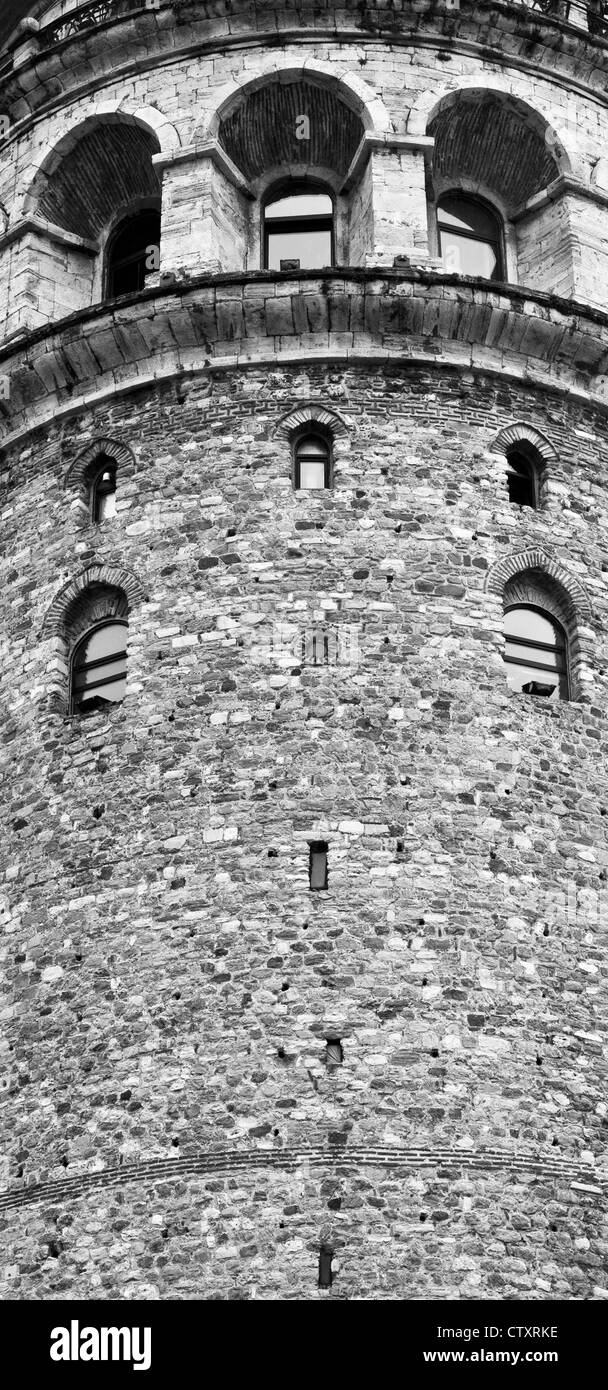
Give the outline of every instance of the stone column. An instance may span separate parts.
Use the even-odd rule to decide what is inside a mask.
[[[428,264],[430,257],[425,169],[425,164],[433,149],[433,138],[424,136],[372,135],[368,133],[361,142],[341,191],[351,196],[350,223],[350,263],[393,267],[397,258],[410,264]]]
[[[192,275],[244,270],[246,262],[250,190],[246,180],[215,140],[202,145],[186,147],[172,153],[153,156],[153,162],[162,172],[162,207],[160,275]]]

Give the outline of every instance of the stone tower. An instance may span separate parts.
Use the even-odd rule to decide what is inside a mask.
[[[608,914],[608,390],[608,5],[577,0],[404,0],[335,5],[299,0],[41,0],[10,6],[0,77],[0,404],[3,852],[0,884],[3,1088],[2,1287],[5,1298],[309,1299],[598,1299],[607,1296],[604,1168]]]

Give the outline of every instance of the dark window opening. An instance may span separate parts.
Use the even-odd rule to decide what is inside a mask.
[[[326,842],[311,842],[310,846],[309,869],[309,883],[311,891],[319,891],[326,890],[328,886],[328,846]]]
[[[144,287],[147,274],[158,269],[161,225],[160,211],[147,209],[130,216],[120,223],[110,240],[107,253],[106,290],[107,297],[112,298],[141,291]]]
[[[110,621],[99,625],[86,634],[75,649],[72,664],[72,711],[85,713],[94,708],[103,708],[106,702],[115,703],[123,700],[126,690],[126,643],[127,625],[123,622]]]
[[[319,1256],[318,1285],[322,1288],[328,1288],[332,1285],[333,1279],[331,1264],[333,1256],[333,1251],[331,1247],[325,1244],[321,1246]]]
[[[326,1062],[328,1066],[333,1067],[341,1065],[343,1061],[343,1050],[340,1039],[336,1038],[328,1038],[326,1046]]]
[[[507,479],[509,499],[512,505],[523,506],[534,509],[538,508],[538,494],[536,469],[530,460],[519,450],[510,450],[507,456]]]
[[[293,183],[284,188],[278,196],[274,196],[265,204],[263,222],[264,269],[280,270],[282,261],[289,261],[288,269],[320,269],[334,265],[334,209],[331,195],[314,184]]]
[[[303,435],[296,441],[294,451],[294,489],[328,489],[331,485],[331,454],[329,442],[323,435],[312,432]]]
[[[116,515],[116,465],[110,457],[101,455],[96,463],[91,485],[91,510],[92,520],[96,523],[100,523]]]
[[[329,665],[329,634],[314,630],[303,634],[301,638],[301,660],[303,664],[309,662],[313,665]]]
[[[440,254],[447,270],[463,275],[503,281],[505,277],[502,247],[502,231],[500,219],[488,205],[479,200],[460,193],[444,195],[438,202],[437,215]]]
[[[551,700],[569,700],[567,649],[567,642],[565,634],[559,623],[542,609],[532,605],[521,605],[509,608],[505,615],[506,647],[504,657],[509,685],[513,690],[532,695],[542,695]]]

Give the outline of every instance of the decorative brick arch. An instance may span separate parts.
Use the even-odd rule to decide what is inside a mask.
[[[490,452],[505,456],[509,448],[516,444],[526,444],[532,447],[544,465],[556,460],[558,456],[555,448],[546,437],[538,430],[523,422],[518,421],[502,429],[492,442]]]
[[[273,432],[275,436],[290,442],[297,431],[307,424],[316,425],[329,432],[334,440],[349,438],[351,432],[338,414],[314,403],[307,403],[293,409],[279,420],[275,427]]]
[[[104,602],[104,612],[106,616],[126,617],[130,610],[145,600],[146,595],[138,577],[125,568],[109,563],[93,562],[78,575],[66,583],[53,600],[43,620],[41,631],[41,638],[55,637],[68,641],[79,635],[79,611],[85,607],[89,608],[89,599],[94,599],[96,594],[103,592],[110,603]]]
[[[93,463],[100,455],[104,455],[114,460],[118,470],[135,462],[132,450],[125,444],[111,437],[101,436],[93,441],[71,464],[64,477],[64,488],[84,491],[87,485],[89,472]]]
[[[504,558],[495,564],[488,573],[485,586],[487,591],[502,597],[508,582],[530,571],[540,571],[549,583],[555,586],[563,600],[565,606],[571,608],[579,619],[590,621],[592,617],[592,607],[585,590],[579,580],[574,576],[559,562],[549,557],[541,549],[530,549]]]
[[[348,68],[337,70],[334,64],[308,59],[299,64],[291,54],[280,54],[275,57],[271,66],[252,77],[244,75],[223,87],[216,96],[214,111],[208,121],[195,124],[190,140],[191,144],[217,137],[221,121],[247,96],[278,79],[282,81],[300,78],[330,89],[360,118],[364,130],[377,134],[392,133],[392,124],[387,109],[375,90]]]
[[[18,217],[36,214],[69,230],[76,230],[94,240],[98,234],[100,218],[93,211],[84,217],[78,205],[80,172],[75,167],[80,146],[84,169],[95,166],[103,156],[107,164],[105,198],[109,205],[126,206],[142,198],[160,197],[160,178],[152,163],[154,156],[173,153],[181,145],[177,131],[162,113],[151,107],[138,107],[131,112],[119,103],[99,104],[82,119],[71,125],[52,147],[41,152],[30,173],[30,183],[14,213]],[[62,182],[66,185],[64,201],[73,204],[74,227],[69,226],[70,218],[60,214]],[[105,131],[106,152],[99,146],[100,133]],[[85,195],[83,207],[89,206]]]
[[[566,135],[556,120],[554,112],[544,113],[518,97],[514,97],[507,78],[487,75],[480,87],[479,77],[463,78],[456,89],[445,90],[439,97],[435,86],[424,91],[410,109],[407,126],[407,135],[422,136],[428,134],[430,124],[443,112],[457,104],[459,100],[476,97],[481,100],[494,98],[499,103],[518,113],[522,120],[544,141],[556,164],[556,173],[573,175],[585,181],[585,170],[575,149],[571,148],[571,130]]]

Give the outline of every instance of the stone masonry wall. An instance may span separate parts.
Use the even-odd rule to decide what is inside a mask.
[[[605,1001],[608,869],[605,694],[608,677],[606,423],[603,413],[555,394],[476,373],[362,362],[209,371],[190,383],[150,386],[46,428],[7,453],[1,579],[8,623],[2,651],[4,854],[2,897],[2,1044],[10,1144],[5,1177],[2,1285],[6,1296],[315,1298],[319,1243],[333,1244],[336,1298],[599,1298],[607,1296],[605,1205],[600,1171],[606,1130]],[[550,705],[511,694],[502,662],[501,602],[487,578],[498,561],[525,552],[547,556],[589,601],[590,682],[582,702]],[[61,708],[66,653],[44,619],[61,589],[90,565],[140,586],[130,617],[128,697],[111,712],[79,720]],[[333,492],[295,495],[282,419],[299,406],[335,411],[338,424]],[[496,435],[515,421],[533,422],[555,449],[543,512],[512,509]],[[71,468],[95,438],[112,438],[133,453],[118,469],[118,516],[100,528],[84,523]],[[308,842],[329,842],[329,891],[309,892]],[[312,665],[310,632],[328,633],[339,664]],[[327,1067],[324,1040],[342,1038],[344,1064]]]
[[[139,113],[146,135],[169,122],[179,147],[200,143],[230,87],[281,71],[317,68],[325,81],[342,80],[366,94],[370,110],[384,113],[388,133],[423,135],[439,102],[454,91],[484,90],[512,106],[515,99],[546,142],[549,157],[589,195],[573,205],[560,194],[537,228],[544,252],[540,264],[524,237],[519,280],[541,289],[549,287],[546,265],[560,263],[556,289],[605,307],[607,245],[604,233],[608,176],[602,164],[608,130],[602,48],[582,67],[583,39],[546,54],[547,34],[530,36],[527,17],[520,37],[503,15],[490,43],[481,17],[462,4],[461,30],[435,5],[408,17],[409,27],[388,38],[351,30],[340,41],[323,31],[295,40],[280,33],[281,24],[294,23],[289,8],[280,20],[278,35],[259,34],[241,14],[234,16],[234,34],[218,33],[219,18],[197,5],[195,15],[170,16],[169,8],[105,31],[102,46],[90,34],[49,59],[48,86],[34,100],[30,88],[41,77],[19,78],[34,107],[33,113],[13,78],[0,94],[0,108],[10,120],[10,133],[0,147],[0,200],[9,237],[24,215],[38,171],[54,148],[86,122]],[[0,298],[8,333],[36,325],[45,317],[75,310],[99,299],[101,276],[82,275],[82,251],[74,251],[78,274],[72,283],[59,269],[61,292],[52,297],[44,283],[40,302],[16,298],[11,244],[0,234]],[[246,236],[235,234],[222,209],[216,231],[218,246],[210,253],[206,241],[213,218],[206,217],[209,172],[203,161],[191,165],[191,204],[179,200],[183,222],[183,267],[244,269]],[[409,199],[393,198],[395,226],[389,240],[392,254],[411,249],[410,222],[418,224],[424,185],[422,167]],[[372,205],[367,203],[367,226],[356,219],[366,201],[364,188],[355,203],[350,263],[368,246],[374,221]],[[511,183],[525,156],[525,138],[500,148],[501,180]],[[257,268],[259,205],[251,203],[248,268]],[[237,198],[215,181],[210,198],[227,200],[238,222],[244,213]],[[40,268],[35,247],[28,259],[31,287]],[[330,16],[339,35],[352,15]],[[172,271],[179,262],[172,243],[167,265]],[[436,39],[443,58],[439,63],[429,38]],[[108,227],[114,210],[106,188]],[[306,25],[305,12],[297,11],[297,25]],[[133,183],[140,166],[130,171]]]

